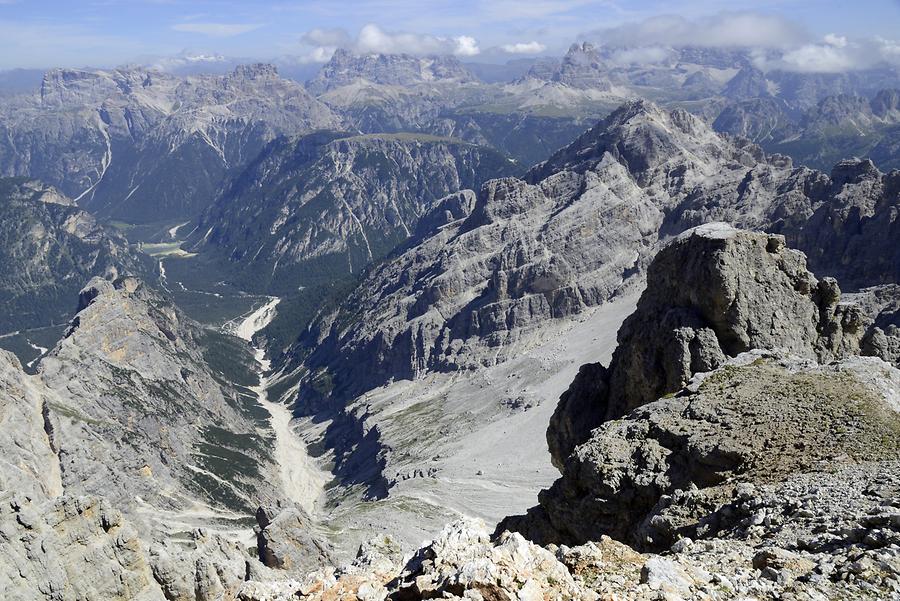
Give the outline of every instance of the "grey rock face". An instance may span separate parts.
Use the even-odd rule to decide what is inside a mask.
[[[112,282],[95,277],[77,298],[79,310],[63,340],[40,362],[37,375],[26,375],[12,355],[0,353],[0,423],[9,434],[0,443],[0,588],[11,599],[150,599],[207,600],[232,598],[249,573],[264,574],[266,569],[238,539],[250,534],[245,524],[259,504],[282,504],[282,492],[272,483],[277,481],[268,421],[259,418],[249,397],[224,374],[241,366],[241,357],[231,357],[232,364],[213,363],[207,333],[138,280],[124,277]],[[295,512],[293,521],[280,530],[271,526],[269,538],[303,558],[281,568],[311,569],[326,557],[325,552],[306,553],[306,547],[319,550],[303,516]]]
[[[356,273],[412,235],[420,218],[432,203],[450,193],[480,185],[488,179],[516,172],[516,166],[492,150],[451,139],[409,135],[350,135],[335,133],[319,133],[297,139],[275,141],[201,218],[186,248],[227,256],[228,261],[243,263],[243,268],[258,279],[261,273],[270,272],[275,280],[291,272],[309,286],[302,270]]]
[[[757,144],[764,145],[770,142],[777,142],[792,133],[798,126],[791,117],[788,106],[783,100],[767,97],[746,100],[730,104],[723,109],[715,119],[712,124],[715,131],[745,138]]]
[[[225,76],[194,76],[183,78],[145,69],[121,69],[110,71],[54,70],[46,74],[39,94],[19,97],[5,104],[0,113],[0,174],[25,175],[47,181],[95,213],[131,221],[154,221],[192,217],[212,199],[229,170],[247,163],[275,136],[339,126],[340,120],[328,108],[311,97],[300,84],[281,79],[270,65],[244,66]]]
[[[73,314],[78,291],[93,276],[114,278],[126,274],[140,274],[149,270],[146,262],[130,251],[127,242],[117,233],[98,224],[95,219],[53,188],[32,180],[21,178],[0,178],[0,264],[3,278],[0,287],[0,303],[4,308],[0,321],[0,333],[53,324],[65,324]]]
[[[53,497],[62,493],[62,485],[58,459],[51,445],[50,437],[52,433],[47,422],[49,406],[40,386],[33,383],[31,378],[24,373],[18,360],[9,353],[0,350],[0,394],[5,401],[0,407],[0,425],[4,434],[0,441],[0,491],[17,491],[30,498]]]
[[[109,503],[86,497],[64,496],[43,505],[22,497],[11,498],[7,493],[0,502],[0,528],[3,534],[3,543],[0,547],[0,586],[6,598],[15,600],[98,598],[126,601],[131,599],[164,600],[153,577],[148,556],[142,548],[137,533]]]
[[[239,545],[197,530],[177,544],[149,544],[144,534],[105,499],[87,496],[63,495],[50,500],[6,494],[0,495],[0,531],[4,539],[0,547],[0,587],[7,599],[26,601],[41,599],[95,599],[154,601],[172,600],[209,601],[234,597],[246,577],[248,563],[255,561]]]
[[[607,372],[583,371],[561,401],[548,429],[548,440],[555,465],[560,468],[575,446],[586,440],[591,430],[607,420],[618,418],[634,408],[681,389],[695,373],[711,371],[738,354],[756,348],[781,348],[798,355],[826,361],[857,353],[867,327],[859,308],[840,304],[840,291],[833,279],[818,281],[807,269],[803,254],[786,248],[782,236],[742,232],[724,224],[711,224],[686,231],[659,253],[647,270],[647,287],[634,314],[627,319],[618,333],[618,346]],[[605,383],[589,382],[599,376]]]
[[[387,85],[413,85],[421,83],[470,83],[478,80],[455,57],[443,56],[416,57],[404,54],[378,54],[356,55],[345,49],[338,49],[327,64],[323,66],[318,75],[306,84],[307,90],[316,95],[320,95],[332,89],[352,84],[360,80]]]
[[[729,81],[723,90],[723,95],[734,100],[744,100],[752,98],[763,98],[770,97],[769,84],[764,73],[755,67],[745,66]]]
[[[870,158],[885,171],[900,166],[891,148],[897,147],[900,113],[894,107],[896,90],[882,89],[870,100],[867,93],[861,90],[842,92],[832,90],[809,106],[792,102],[783,96],[751,97],[726,105],[712,123],[716,131],[746,138],[761,145],[768,151],[789,155],[798,163],[819,169],[829,169],[837,162],[853,155]]]
[[[900,90],[896,89],[885,89],[878,92],[872,99],[870,104],[873,114],[882,119],[895,121],[900,121]]]
[[[271,568],[286,570],[300,574],[310,572],[323,565],[333,563],[330,551],[324,543],[312,534],[313,525],[308,515],[300,509],[292,507],[281,509],[269,507],[260,507],[257,511],[256,517],[258,525],[256,531],[258,555],[261,562]]]
[[[572,44],[566,54],[558,64],[543,64],[535,65],[525,76],[560,83],[576,88],[593,89],[604,91],[610,90],[612,85],[609,79],[609,67],[592,44],[588,43]]]
[[[716,530],[729,525],[728,515],[711,518],[730,496],[734,480],[761,483],[777,483],[796,473],[834,462],[897,460],[898,447],[891,441],[900,423],[895,388],[900,372],[878,359],[852,359],[830,366],[817,366],[814,361],[772,358],[765,352],[746,353],[715,371],[703,375],[673,397],[649,403],[619,419],[604,423],[566,459],[563,477],[541,495],[541,510],[563,540],[595,540],[604,533],[643,547],[669,547],[678,536],[713,536]]]
[[[502,360],[505,346],[528,330],[530,323],[567,316],[606,300],[639,280],[661,237],[713,219],[726,219],[758,228],[794,214],[799,221],[816,207],[819,175],[809,170],[793,170],[789,161],[779,158],[767,159],[754,147],[738,147],[721,138],[696,118],[679,111],[668,113],[644,101],[627,105],[527,175],[532,184],[510,178],[486,183],[468,216],[456,199],[455,220],[410,244],[408,249],[372,272],[337,314],[321,319],[302,341],[315,352],[304,360],[313,373],[325,368],[344,386],[375,386],[390,377],[409,378],[428,369],[448,370]],[[425,224],[448,219],[446,206],[421,218]]]
[[[848,300],[860,306],[871,322],[861,343],[862,355],[877,356],[889,362],[900,368],[900,286],[894,285],[885,285],[865,289],[848,296]]]
[[[100,279],[92,281],[81,294],[81,307],[64,339],[41,361],[39,379],[55,397],[47,418],[52,428],[65,488],[73,486],[82,494],[104,496],[122,510],[134,505],[136,496],[157,509],[184,510],[197,500],[250,515],[258,504],[277,495],[267,476],[275,471],[269,458],[271,441],[259,435],[246,400],[237,390],[215,380],[201,351],[202,332],[138,280],[126,279],[113,283]]]
[[[859,287],[900,282],[900,247],[894,242],[900,238],[900,221],[896,218],[900,205],[900,170],[883,175],[870,160],[851,159],[840,162],[832,169],[829,199],[819,207],[797,233],[789,236],[791,243],[807,252],[811,266],[816,272],[835,276],[848,287]]]

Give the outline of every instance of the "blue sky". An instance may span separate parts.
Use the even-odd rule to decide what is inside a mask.
[[[64,66],[109,66],[177,54],[184,51],[263,59],[290,55],[304,61],[322,61],[337,45],[375,51],[452,52],[467,60],[493,60],[538,54],[561,54],[571,42],[583,37],[631,41],[635,45],[676,45],[687,39],[718,46],[735,39],[736,43],[783,47],[820,43],[826,34],[836,34],[829,39],[848,40],[882,38],[879,52],[900,53],[900,46],[889,41],[900,38],[900,0],[823,1],[801,0],[768,0],[723,2],[706,0],[459,0],[290,1],[266,2],[222,0],[0,0],[0,68]]]

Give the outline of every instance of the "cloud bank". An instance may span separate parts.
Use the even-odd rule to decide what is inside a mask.
[[[583,37],[613,46],[661,46],[680,47],[687,46],[721,48],[789,48],[810,39],[804,29],[781,17],[754,13],[722,13],[713,16],[692,20],[676,15],[661,15],[638,22],[626,24],[616,27],[587,32]]]
[[[343,29],[313,29],[303,34],[300,40],[304,45],[312,47],[302,58],[308,62],[327,62],[337,48],[345,48],[361,54],[375,53],[392,54],[409,54],[418,56],[431,55],[454,55],[460,57],[472,57],[481,53],[477,40],[473,37],[466,35],[447,37],[407,32],[390,32],[374,24],[366,24],[354,38]]]
[[[756,66],[764,71],[780,70],[804,73],[838,73],[875,68],[885,66],[900,67],[900,42],[878,38],[852,40],[833,34],[827,34],[821,42],[802,45],[784,52],[778,58],[760,57],[754,61]]]
[[[501,50],[510,54],[537,54],[542,52],[547,49],[545,45],[536,41],[529,42],[522,42],[511,44],[507,44],[500,46]]]
[[[620,65],[660,63],[670,57],[672,48],[692,47],[748,50],[752,54],[754,65],[765,71],[778,70],[805,73],[839,73],[885,66],[900,66],[900,42],[881,38],[852,39],[832,33],[817,40],[801,27],[782,17],[749,12],[736,13],[723,13],[693,20],[675,15],[660,15],[641,21],[584,33],[581,37],[609,47],[617,48],[611,55],[610,62]]]

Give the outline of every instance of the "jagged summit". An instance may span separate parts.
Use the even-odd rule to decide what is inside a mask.
[[[807,269],[804,254],[786,248],[784,237],[738,230],[725,223],[710,223],[685,231],[655,257],[647,271],[647,286],[634,314],[625,321],[618,333],[618,348],[606,372],[586,371],[561,400],[548,431],[548,442],[556,465],[561,467],[566,458],[594,427],[684,386],[695,372],[710,371],[724,364],[726,359],[755,348],[784,349],[796,355],[827,361],[858,353],[864,332],[862,314],[839,304],[840,291],[834,279],[817,280]],[[646,366],[658,366],[649,372]]]
[[[242,78],[252,80],[270,78],[275,78],[279,76],[278,68],[275,65],[267,63],[250,64],[238,65],[230,76],[234,78]]]
[[[377,84],[403,86],[431,83],[473,83],[478,80],[456,57],[432,55],[434,56],[419,57],[406,54],[358,54],[346,49],[338,49],[327,64],[323,66],[318,75],[307,83],[307,89],[317,95],[361,80]]]
[[[531,182],[537,182],[562,170],[584,171],[599,163],[607,153],[622,164],[638,179],[650,177],[661,167],[669,166],[671,172],[676,165],[689,166],[712,175],[708,168],[724,161],[750,165],[763,156],[761,151],[753,148],[739,148],[724,140],[699,118],[681,109],[665,110],[650,101],[640,99],[625,103],[569,145],[529,171],[525,178]],[[683,177],[688,172],[683,170],[679,175]]]
[[[578,89],[602,91],[607,92],[612,89],[612,84],[608,76],[610,65],[603,59],[595,46],[588,42],[572,44],[563,58],[559,61],[541,62],[532,67],[524,76],[523,80],[534,79],[560,84]]]

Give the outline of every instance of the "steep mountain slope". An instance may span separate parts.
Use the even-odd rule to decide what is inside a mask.
[[[5,333],[54,324],[65,324],[73,315],[77,307],[76,299],[79,291],[93,276],[113,277],[129,274],[139,274],[149,269],[148,263],[129,250],[128,243],[114,231],[100,226],[94,218],[56,190],[39,182],[22,178],[0,178],[0,263],[2,270],[0,332]]]
[[[229,170],[247,164],[273,137],[340,125],[340,120],[296,83],[281,79],[271,65],[239,66],[231,75],[179,77],[144,69],[120,69],[112,71],[52,70],[45,75],[39,94],[14,97],[0,106],[0,174],[33,176],[54,185],[95,214],[131,222],[175,220],[193,216],[211,201]]]
[[[0,351],[0,424],[14,437],[0,442],[5,453],[0,464],[0,586],[8,598],[198,599],[231,598],[250,571],[261,575],[267,570],[250,552],[256,511],[260,505],[286,507],[304,529],[286,541],[269,526],[276,512],[261,513],[260,537],[281,556],[290,548],[297,556],[283,568],[312,569],[329,554],[316,540],[302,511],[293,507],[274,458],[275,434],[251,387],[258,383],[248,347],[220,333],[202,330],[139,280],[125,277],[112,282],[96,278],[80,293],[79,310],[64,337],[39,364],[39,374],[27,376],[13,356]]]
[[[680,110],[668,113],[645,101],[626,105],[574,143],[528,173],[529,183],[514,179],[491,180],[477,195],[467,193],[445,199],[423,223],[431,226],[410,249],[375,269],[331,322],[323,322],[310,335],[310,347],[315,349],[306,364],[317,370],[335,361],[341,366],[334,374],[344,387],[379,385],[382,377],[410,378],[423,371],[450,369],[495,362],[505,356],[507,344],[542,320],[570,315],[611,298],[642,270],[659,236],[713,217],[726,217],[747,225],[764,226],[785,215],[801,221],[812,213],[819,174],[806,169],[792,170],[789,159],[764,157],[757,148],[735,146],[716,135],[699,120]]]
[[[207,362],[217,340],[180,315],[175,308],[137,279],[126,279],[113,282],[95,279],[81,293],[79,310],[64,338],[40,363],[38,379],[50,392],[46,418],[61,465],[63,487],[105,497],[121,508],[143,505],[154,520],[153,511],[184,511],[201,505],[224,508],[236,514],[250,515],[260,503],[273,501],[279,494],[272,485],[271,440],[257,432],[266,424],[246,386],[254,384],[250,357],[233,356],[231,363],[218,367],[231,373],[223,377]]]
[[[289,280],[311,285],[319,275],[355,274],[412,235],[420,218],[436,200],[452,192],[481,185],[487,179],[515,172],[517,167],[494,151],[452,139],[410,134],[356,135],[324,132],[293,139],[282,139],[272,143],[202,216],[184,248],[193,251],[219,255],[231,262],[238,271],[257,276],[260,284],[279,292],[279,281]]]
[[[497,461],[506,465],[519,453],[529,457],[539,447],[528,439],[531,425],[546,412],[550,372],[571,373],[558,349],[577,355],[587,339],[605,339],[642,283],[646,267],[662,243],[686,229],[715,219],[784,233],[789,239],[818,248],[817,236],[835,236],[842,241],[812,255],[811,263],[825,275],[856,275],[853,286],[881,284],[897,277],[877,258],[880,253],[890,262],[895,249],[881,237],[891,232],[896,202],[893,174],[885,175],[859,161],[837,166],[831,177],[804,167],[797,168],[784,156],[767,156],[757,147],[720,137],[698,119],[681,110],[667,111],[643,101],[627,104],[575,142],[529,172],[525,181],[507,178],[487,182],[479,193],[466,191],[443,198],[419,222],[417,234],[386,261],[372,268],[346,301],[318,316],[281,363],[277,389],[302,417],[330,423],[324,432],[311,426],[304,435],[324,443],[340,480],[384,501],[364,510],[390,516],[405,497],[415,499],[418,514],[435,515],[435,497],[489,517],[489,510],[471,499],[469,489],[485,486],[465,472],[480,462],[444,438],[461,427],[471,448],[480,448],[485,437],[503,432],[510,442]],[[492,477],[510,487],[521,472],[507,467]],[[338,495],[348,512],[360,515],[360,507]],[[451,458],[469,456],[468,465]],[[872,253],[855,252],[869,245]]]

